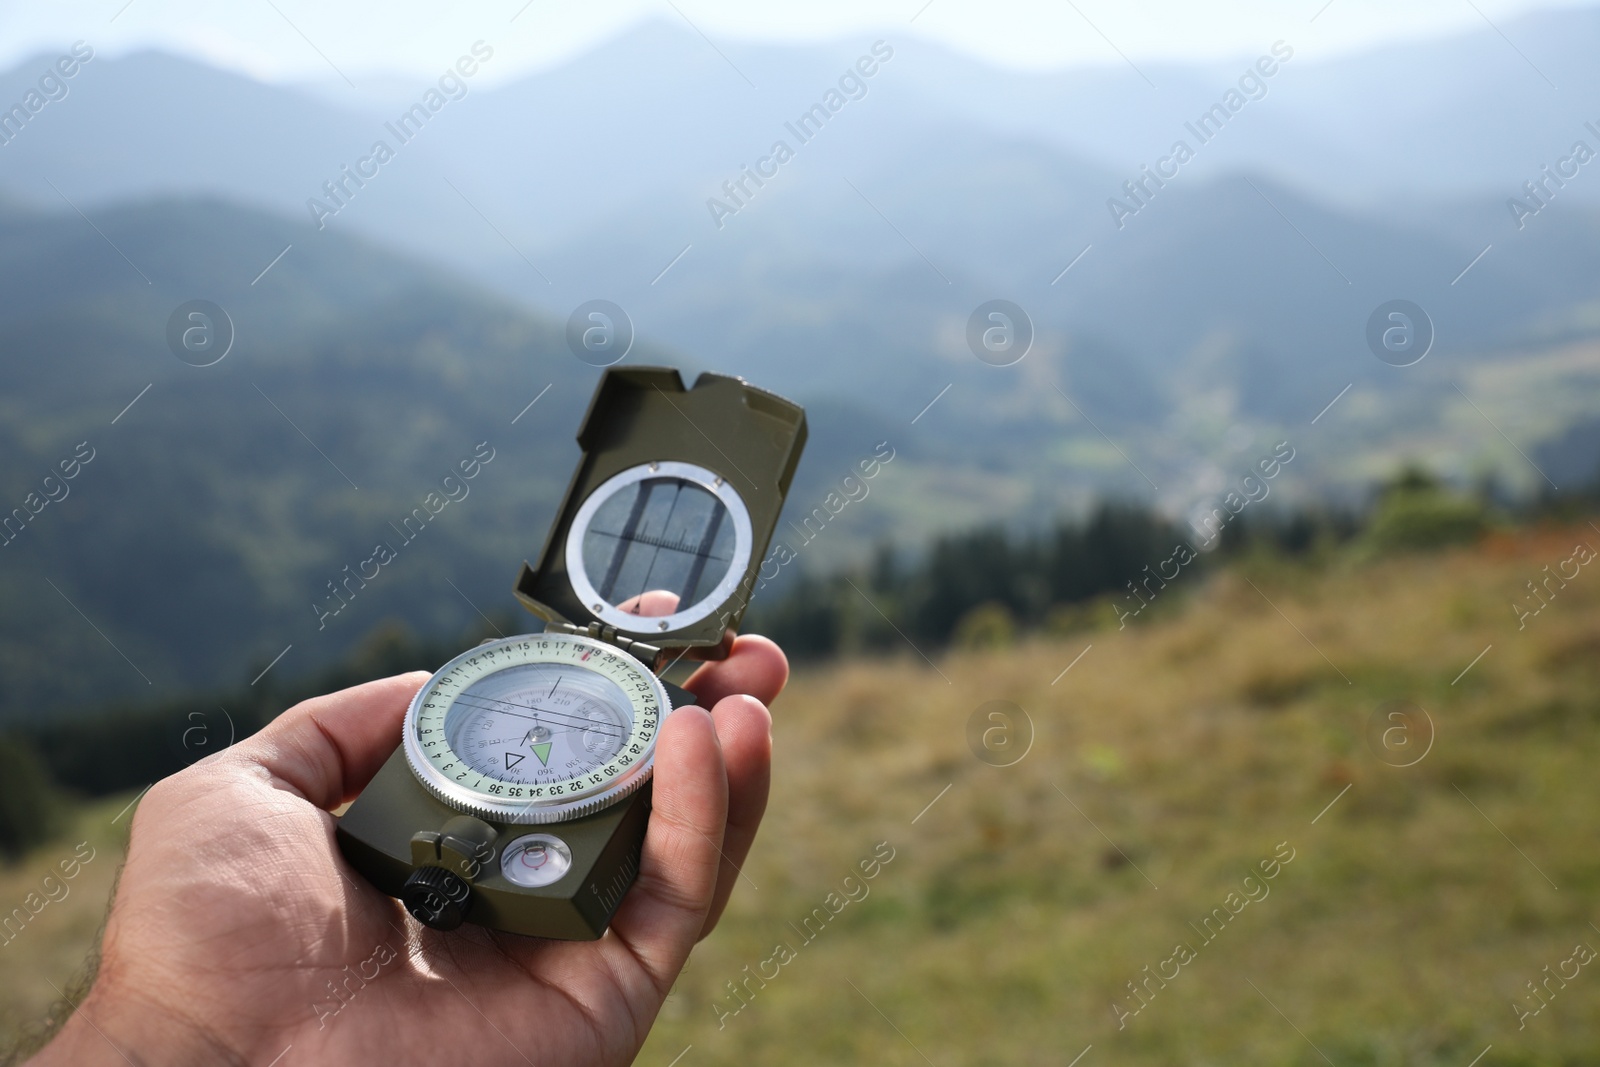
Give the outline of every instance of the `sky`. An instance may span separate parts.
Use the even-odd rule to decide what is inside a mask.
[[[428,0],[107,0],[0,0],[0,69],[82,38],[107,56],[152,46],[274,82],[377,81],[389,76],[428,76],[480,37],[497,43],[496,78],[512,78],[561,63],[644,20],[662,19],[688,25],[712,41],[814,42],[853,37],[879,30],[916,34],[994,64],[1023,70],[1148,60],[1211,61],[1256,52],[1280,36],[1308,39],[1318,58],[1413,39],[1494,26],[1501,31],[1519,15],[1538,8],[1588,6],[1594,0],[1234,0],[1224,3],[1164,0],[797,0],[782,4],[732,0],[476,0],[450,5]]]

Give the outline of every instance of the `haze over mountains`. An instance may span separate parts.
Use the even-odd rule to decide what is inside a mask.
[[[96,56],[0,150],[0,444],[7,509],[85,439],[97,457],[0,557],[0,586],[13,609],[0,625],[0,715],[176,686],[246,681],[289,644],[296,669],[338,654],[383,617],[443,630],[502,607],[517,562],[536,551],[575,454],[570,438],[595,373],[566,351],[560,328],[577,303],[600,296],[626,307],[642,339],[628,358],[739,373],[809,404],[814,436],[791,504],[803,511],[878,440],[898,449],[893,473],[806,562],[824,566],[887,534],[913,546],[937,528],[1044,517],[1105,494],[1148,496],[1177,512],[1221,488],[1285,437],[1301,448],[1289,494],[1359,486],[1411,455],[1464,478],[1493,467],[1514,485],[1543,485],[1517,448],[1567,472],[1588,471],[1600,377],[1600,164],[1581,163],[1519,228],[1506,203],[1583,141],[1600,153],[1600,8],[1540,14],[1464,36],[1317,64],[1285,39],[1267,76],[1256,55],[1201,68],[1120,66],[1040,75],[998,71],[908,38],[793,49],[719,43],[726,60],[686,27],[649,23],[575,62],[492,90],[470,76],[374,95],[267,85],[167,55]],[[482,440],[498,457],[396,569],[321,630],[309,607],[339,571]],[[203,370],[174,360],[164,336],[173,308],[199,297],[227,308],[240,337],[228,359]],[[964,337],[972,309],[997,296],[1024,306],[1038,332],[1027,358],[1003,369],[978,362]],[[1422,304],[1439,336],[1423,363],[1395,369],[1366,350],[1367,316],[1394,297]],[[0,76],[0,107],[22,100],[57,56],[44,54]],[[1182,139],[1194,157],[1136,201],[1124,190]],[[492,69],[494,41],[441,42],[441,73],[460,56]],[[1233,89],[1242,103],[1206,138],[1188,129]],[[28,668],[76,656],[91,664],[67,676]],[[1107,199],[1138,209],[1116,225]],[[363,165],[382,139],[393,157]],[[338,210],[314,221],[309,198]]]

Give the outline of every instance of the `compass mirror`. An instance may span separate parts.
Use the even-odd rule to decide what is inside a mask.
[[[668,634],[708,617],[730,599],[749,568],[752,548],[752,521],[742,497],[722,476],[703,467],[683,462],[654,462],[630,468],[605,481],[585,500],[575,516],[566,545],[566,566],[574,591],[595,618],[622,631],[637,634]]]

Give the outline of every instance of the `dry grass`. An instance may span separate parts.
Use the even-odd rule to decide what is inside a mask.
[[[125,851],[128,796],[86,806],[77,813],[71,834],[13,866],[0,868],[0,921],[11,920],[0,934],[0,1051],[8,1048],[26,1035],[43,1031],[54,1014],[66,1011],[63,995],[77,998],[92,946],[97,943],[115,878]],[[63,862],[77,874],[69,879],[63,877]],[[88,862],[70,866],[84,856],[93,856]]]
[[[1220,576],[1163,619],[938,660],[942,678],[916,656],[801,674],[777,710],[778,779],[767,823],[728,921],[696,954],[641,1062],[665,1063],[690,1043],[700,1063],[1064,1064],[1093,1042],[1090,1064],[1324,1063],[1296,1027],[1336,1064],[1460,1064],[1495,1044],[1485,1064],[1593,1062],[1600,1058],[1600,977],[1583,974],[1519,1034],[1511,998],[1582,939],[1599,947],[1596,753],[1600,751],[1600,574],[1584,573],[1520,634],[1509,601],[1543,566],[1569,555],[1577,532],[1541,531],[1443,557],[1409,557],[1317,573],[1259,564]],[[981,764],[966,747],[967,716],[986,700],[1013,700],[1030,713],[1038,735],[1026,759],[1004,770]],[[1430,712],[1438,736],[1426,759],[1405,770],[1380,763],[1366,743],[1368,717],[1387,699],[1412,699]],[[881,839],[897,848],[896,860],[809,946],[790,929]],[[1190,929],[1285,840],[1297,858],[1208,945]],[[1119,1030],[1110,1003],[1138,1006],[1124,984],[1169,956],[1178,940],[1198,947],[1198,957]],[[725,982],[743,979],[784,940],[799,954],[719,1031],[714,1005],[735,1006]],[[1491,642],[1495,647],[1453,686],[1451,681]],[[950,783],[953,787],[913,826],[910,820]],[[1094,646],[1059,682],[1051,683],[1088,643]],[[1538,865],[1538,871],[1484,818],[1485,814]]]
[[[1092,1043],[1083,1064],[1207,1064],[1466,1064],[1492,1042],[1484,1065],[1600,1062],[1600,975],[1584,972],[1520,1033],[1510,1004],[1527,982],[1583,940],[1600,948],[1599,782],[1593,769],[1600,749],[1600,573],[1584,572],[1520,633],[1509,602],[1544,565],[1567,557],[1579,532],[1545,531],[1498,539],[1475,550],[1309,572],[1261,562],[1226,573],[1142,624],[1069,633],[1008,650],[939,657],[937,672],[916,655],[802,672],[776,709],[777,781],[765,828],[722,929],[696,952],[639,1062],[665,1065],[692,1043],[682,1064],[1066,1064]],[[7,1025],[37,1016],[78,963],[99,920],[113,864],[99,861],[1,957]],[[987,700],[1011,700],[1029,712],[1037,733],[1027,757],[1008,769],[984,765],[967,749],[967,717]],[[1383,765],[1367,745],[1368,719],[1383,702],[1403,697],[1423,706],[1437,729],[1432,751],[1409,769]],[[1191,929],[1284,841],[1296,858],[1208,945]],[[794,928],[883,840],[896,858],[807,945]],[[1120,1031],[1110,1005],[1139,1006],[1125,984],[1169,956],[1181,940],[1199,954]],[[782,941],[798,954],[719,1030],[714,1004],[735,1005],[725,984],[754,972]],[[27,892],[51,856],[0,875],[0,903]],[[1051,682],[1091,642],[1094,646],[1060,681]]]

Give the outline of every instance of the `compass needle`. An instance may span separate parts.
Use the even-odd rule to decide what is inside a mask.
[[[657,725],[669,701],[655,676],[640,662],[585,636],[549,634],[497,641],[461,657],[421,693],[415,722],[407,736],[407,749],[420,782],[441,800],[472,815],[497,817],[512,822],[556,822],[598,809],[637,789],[648,777]],[[567,703],[561,712],[542,707],[558,691]],[[521,737],[513,750],[488,738]],[[538,765],[524,763],[530,753]]]

